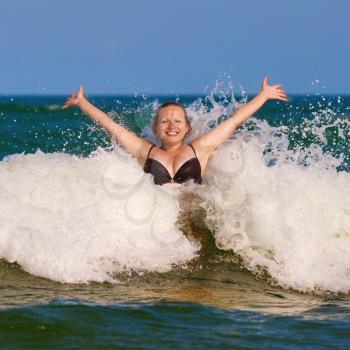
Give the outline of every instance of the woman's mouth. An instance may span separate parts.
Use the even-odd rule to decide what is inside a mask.
[[[171,136],[176,136],[180,133],[179,132],[175,132],[171,131],[172,132],[166,132],[166,135]]]

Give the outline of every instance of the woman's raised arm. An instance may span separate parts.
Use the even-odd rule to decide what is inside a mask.
[[[107,133],[126,149],[130,153],[137,158],[140,163],[143,164],[149,148],[151,144],[146,140],[139,137],[122,126],[113,121],[108,115],[89,102],[84,96],[84,91],[81,85],[78,91],[70,96],[62,107],[63,110],[72,106],[76,106],[93,121],[98,123],[103,128],[107,131]]]
[[[265,102],[270,99],[275,99],[287,102],[287,97],[280,84],[272,85],[267,85],[267,77],[265,77],[262,82],[262,86],[260,92],[249,102],[241,106],[231,114],[229,118],[213,129],[206,133],[194,139],[191,143],[202,156],[204,158],[209,157],[214,150],[227,139],[228,139],[235,130],[245,121],[249,118],[264,105]]]

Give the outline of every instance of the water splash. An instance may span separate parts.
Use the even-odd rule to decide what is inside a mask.
[[[239,254],[243,266],[259,276],[266,272],[273,283],[305,292],[350,292],[349,259],[350,254],[349,172],[349,102],[347,97],[293,97],[288,104],[270,103],[237,131],[216,153],[209,163],[203,186],[190,185],[186,188],[203,197],[201,205],[207,212],[206,223],[211,228],[218,248]],[[113,151],[100,148],[85,158],[59,153],[42,153],[13,155],[0,162],[1,204],[0,212],[1,230],[0,255],[9,261],[17,261],[27,272],[64,282],[115,281],[114,274],[122,272],[167,271],[194,259],[198,253],[198,244],[183,234],[176,225],[180,211],[178,191],[153,185],[151,177],[143,173],[136,161],[115,146]],[[244,92],[237,99],[230,84],[224,88],[220,82],[207,95],[187,104],[187,111],[193,122],[193,136],[203,133],[218,124],[248,98]],[[142,99],[142,103],[126,109],[125,125],[150,137],[152,131],[146,126],[160,101]],[[79,142],[96,142],[90,138],[98,130],[94,127],[80,134]],[[119,120],[119,111],[112,112],[111,116]],[[66,133],[67,139],[75,138],[75,134]]]

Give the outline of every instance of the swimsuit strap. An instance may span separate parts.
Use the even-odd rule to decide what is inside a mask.
[[[193,146],[191,146],[193,145],[189,143],[188,145],[191,147],[193,151],[196,158],[198,159],[196,152]]]
[[[147,158],[145,159],[148,159],[151,151],[155,146],[153,143],[152,146],[151,146],[147,155]]]

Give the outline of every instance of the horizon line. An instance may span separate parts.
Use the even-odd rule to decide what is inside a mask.
[[[102,92],[94,93],[86,93],[85,96],[106,97],[122,96],[129,97],[158,96],[156,97],[163,96],[207,96],[211,93],[199,92],[183,92],[179,93],[173,92],[169,93],[159,92],[135,92],[131,93],[127,92],[121,93],[100,93]],[[0,97],[20,96],[23,97],[27,96],[56,97],[66,97],[71,93],[45,93],[31,92],[1,93],[0,91]],[[322,96],[332,95],[349,96],[350,92],[323,92],[325,93],[317,92],[291,92],[286,95],[295,96],[305,95]],[[246,92],[245,90],[245,94],[249,96],[259,94],[256,92]],[[238,93],[234,93],[234,95],[243,95]],[[217,94],[214,93],[215,96],[220,95],[219,93]]]

